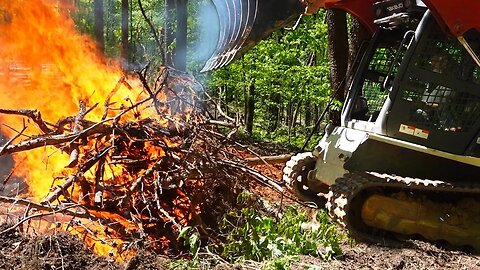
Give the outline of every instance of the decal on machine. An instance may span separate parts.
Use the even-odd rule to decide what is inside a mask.
[[[413,126],[402,124],[401,123],[399,130],[399,132],[410,135],[425,139],[428,139],[429,133],[429,131],[427,130],[420,129]]]

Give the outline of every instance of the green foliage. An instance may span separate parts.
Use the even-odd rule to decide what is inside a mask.
[[[198,268],[199,262],[198,256],[200,249],[200,235],[196,229],[188,226],[182,228],[178,235],[178,239],[183,239],[185,244],[189,249],[190,254],[192,255],[191,259],[187,260],[186,259],[178,260],[173,262],[172,268],[183,269],[187,269]]]
[[[211,78],[206,81],[207,88],[211,96],[216,97],[218,101],[231,115],[245,115],[244,106],[247,96],[246,92],[252,83],[255,87],[255,103],[254,132],[256,137],[262,140],[271,139],[290,145],[298,146],[303,144],[305,136],[328,101],[332,91],[330,83],[330,70],[327,55],[327,28],[323,20],[324,14],[322,12],[313,16],[304,17],[302,22],[296,30],[281,30],[273,33],[271,37],[262,41],[245,54],[241,59],[236,60],[226,67],[212,73]]]
[[[289,136],[288,131],[285,127],[279,128],[272,132],[271,132],[259,126],[253,130],[252,138],[258,142],[270,142],[275,144],[284,146],[292,151],[296,151],[302,147],[306,140],[313,126],[305,127],[298,128],[295,133],[295,136]],[[314,133],[308,144],[307,149],[312,149],[320,140],[322,136],[322,132],[317,132],[319,133]],[[322,128],[319,130],[323,130]]]
[[[78,30],[83,33],[89,34],[93,36],[94,29],[93,28],[94,15],[93,8],[93,1],[91,0],[85,0],[81,1],[76,2],[76,8],[72,15],[73,19]]]
[[[284,270],[289,269],[289,266],[294,262],[298,261],[299,257],[295,255],[287,255],[282,257],[276,258],[266,261],[262,264],[262,269],[265,270]]]
[[[305,213],[292,207],[287,210],[281,219],[277,220],[271,217],[261,216],[251,208],[245,208],[237,212],[231,212],[224,220],[223,229],[229,232],[223,249],[222,256],[229,261],[234,262],[249,260],[264,262],[268,268],[283,269],[280,265],[287,266],[293,261],[295,261],[298,255],[318,255],[327,260],[342,253],[339,244],[342,236],[337,233],[337,227],[331,223],[323,210],[319,215],[319,228],[311,231],[303,230],[301,224],[309,221]]]
[[[185,226],[187,227],[183,227],[179,233],[178,238],[180,239],[184,239],[184,242],[189,248],[190,253],[193,255],[193,258],[196,258],[198,254],[200,246],[200,236],[198,232],[193,228],[189,226]]]
[[[189,227],[183,228],[179,234],[179,238],[184,240],[185,246],[189,248],[191,256],[189,260],[184,259],[174,261],[172,266],[177,269],[203,269],[206,265],[211,266],[208,256],[215,261],[224,261],[235,264],[250,261],[258,262],[261,269],[288,269],[292,263],[298,261],[300,255],[321,256],[325,261],[340,256],[342,252],[339,244],[345,237],[331,221],[325,211],[319,210],[316,217],[316,227],[309,230],[302,228],[302,224],[310,221],[304,211],[292,206],[287,208],[281,218],[277,219],[260,214],[251,207],[246,207],[239,210],[233,210],[222,219],[221,230],[224,234],[224,239],[219,243],[200,246],[200,234],[193,228]],[[246,192],[237,197],[239,205],[250,205],[252,198]]]

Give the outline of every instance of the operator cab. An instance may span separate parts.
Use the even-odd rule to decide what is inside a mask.
[[[410,1],[394,1],[389,0],[377,2],[374,6],[375,14],[380,16],[374,21],[379,25],[379,29],[375,34],[360,62],[349,89],[349,94],[342,112],[342,126],[379,134],[455,154],[480,156],[480,68],[458,40],[442,31],[433,17],[423,5],[412,5]],[[480,52],[480,33],[473,30],[464,35],[473,50],[478,56]]]
[[[366,48],[365,52],[359,63],[354,63],[354,69],[356,69],[356,73],[348,91],[349,95],[346,100],[346,104],[342,113],[342,125],[348,127],[382,134],[382,128],[380,124],[375,125],[379,116],[381,116],[381,110],[385,103],[392,83],[408,45],[404,43],[405,37],[413,38],[414,32],[427,9],[421,2],[417,3],[409,0],[402,1],[394,0],[377,1],[373,6],[374,13],[376,17],[374,22],[379,26],[372,39]]]

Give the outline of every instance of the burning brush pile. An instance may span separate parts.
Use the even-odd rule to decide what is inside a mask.
[[[201,87],[189,76],[163,67],[156,69],[146,68],[135,75],[125,76],[115,64],[109,64],[96,52],[94,44],[86,37],[75,32],[73,23],[66,15],[69,7],[58,6],[58,1],[15,0],[0,3],[0,101],[0,114],[1,130],[9,139],[0,146],[0,156],[13,157],[15,164],[4,180],[4,185],[14,181],[25,182],[29,190],[14,190],[12,195],[0,197],[3,204],[2,216],[15,224],[0,234],[18,227],[42,233],[61,229],[79,236],[98,254],[110,255],[122,260],[132,255],[136,247],[145,247],[158,253],[178,254],[186,249],[178,238],[179,232],[187,226],[195,226],[203,236],[208,237],[222,215],[232,207],[248,178],[266,180],[262,175],[246,167],[231,147],[230,137],[236,129],[236,125],[208,120],[203,103],[198,97],[202,94]],[[218,124],[231,130],[229,135],[218,132]]]
[[[246,180],[246,173],[255,176],[255,172],[242,164],[237,156],[228,150],[229,138],[216,130],[218,124],[231,125],[208,120],[199,106],[199,102],[185,78],[170,75],[162,68],[154,88],[150,88],[146,78],[139,74],[145,90],[136,101],[128,99],[122,104],[111,103],[110,98],[115,95],[119,86],[134,90],[123,77],[103,103],[103,115],[99,121],[88,120],[88,115],[99,105],[87,106],[87,101],[79,101],[79,110],[77,114],[60,119],[54,123],[42,119],[41,111],[0,109],[1,114],[23,116],[25,126],[0,149],[0,155],[17,154],[29,155],[29,150],[49,148],[54,152],[64,153],[68,158],[63,164],[64,168],[52,178],[40,179],[49,187],[40,202],[17,198],[0,197],[0,201],[28,206],[24,220],[62,213],[61,217],[57,216],[39,221],[48,223],[39,225],[51,229],[56,226],[81,236],[90,247],[98,253],[123,257],[130,247],[146,246],[159,253],[177,253],[184,248],[177,238],[180,230],[186,226],[196,226],[201,229],[216,227],[217,219],[230,209]],[[32,123],[40,130],[41,134],[25,136],[24,131],[30,126],[26,123]],[[29,189],[39,194],[36,186],[30,184]],[[183,85],[183,91],[179,93],[172,89]],[[38,160],[39,166],[50,166],[42,161]]]

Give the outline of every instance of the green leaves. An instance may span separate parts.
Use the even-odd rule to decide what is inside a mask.
[[[266,261],[266,265],[278,269],[282,269],[286,267],[300,255],[311,255],[322,256],[326,261],[341,254],[339,243],[342,238],[342,234],[338,234],[336,225],[332,224],[323,209],[318,216],[319,223],[316,228],[309,230],[302,229],[302,224],[309,221],[305,213],[292,207],[284,213],[282,218],[276,221],[273,217],[261,216],[250,208],[245,208],[238,212],[233,212],[226,216],[223,226],[224,230],[229,232],[226,239],[226,243],[223,247],[222,257],[232,262],[236,262],[248,260],[260,261]]]
[[[198,253],[200,249],[200,236],[197,230],[196,229],[189,226],[186,226],[181,229],[177,238],[180,239],[184,239],[184,244],[189,247],[189,251],[193,256],[192,261],[195,261],[198,255]]]

